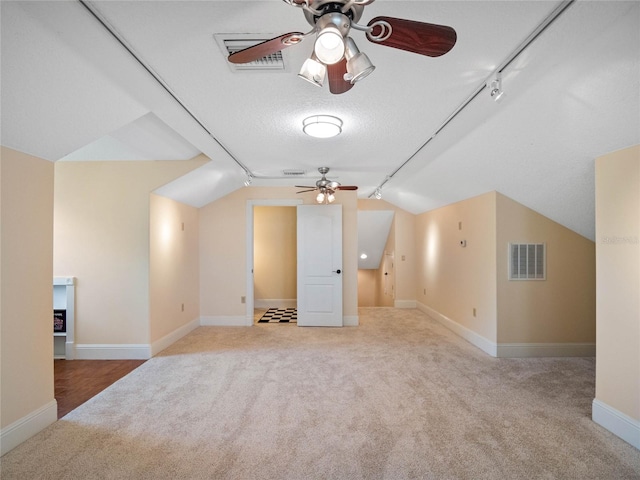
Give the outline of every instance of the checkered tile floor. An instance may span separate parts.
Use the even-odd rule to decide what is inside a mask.
[[[275,308],[269,308],[258,321],[258,323],[297,323],[297,308],[285,308],[281,309]]]

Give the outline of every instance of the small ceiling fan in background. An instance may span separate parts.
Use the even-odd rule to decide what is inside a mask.
[[[287,4],[303,9],[305,17],[313,28],[309,33],[295,32],[287,33],[229,55],[229,62],[238,64],[249,63],[299,43],[309,36],[317,33],[313,52],[310,58],[305,61],[298,75],[316,86],[322,87],[328,74],[330,92],[334,94],[341,94],[351,89],[354,84],[371,73],[375,68],[365,53],[360,52],[354,41],[349,35],[351,29],[363,31],[370,42],[432,57],[438,57],[450,51],[456,43],[457,35],[453,28],[446,26],[382,16],[375,17],[366,26],[357,24],[365,6],[371,4],[375,0],[282,0]]]
[[[335,200],[335,192],[338,190],[357,190],[358,186],[342,186],[339,182],[328,180],[325,175],[330,171],[329,167],[320,167],[318,170],[322,176],[320,180],[317,181],[315,186],[306,186],[296,185],[296,187],[306,189],[295,193],[304,193],[318,190],[318,194],[316,198],[317,203],[322,204],[322,203],[326,204],[331,203]]]

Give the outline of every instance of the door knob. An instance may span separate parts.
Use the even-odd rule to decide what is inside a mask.
[[[339,269],[335,271],[332,272],[335,273],[340,274],[341,272],[341,270]]]

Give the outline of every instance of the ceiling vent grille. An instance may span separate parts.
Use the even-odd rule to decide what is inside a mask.
[[[303,176],[307,173],[306,172],[305,170],[297,169],[287,169],[282,171],[284,176]]]
[[[510,259],[509,280],[546,280],[546,247],[544,243],[538,244],[531,244],[509,243],[509,255]]]
[[[281,71],[285,70],[285,66],[282,51],[277,51],[277,52],[261,58],[249,63],[234,65],[236,71]],[[223,42],[228,55],[232,54],[263,42],[268,39],[224,39]]]

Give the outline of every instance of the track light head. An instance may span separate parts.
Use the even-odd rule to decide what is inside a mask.
[[[504,95],[504,92],[502,88],[502,79],[501,72],[496,72],[490,79],[487,83],[487,88],[489,89],[490,95],[493,100],[497,102],[501,101]]]

